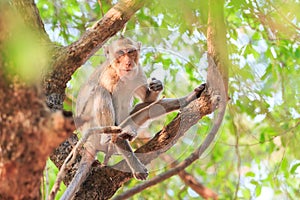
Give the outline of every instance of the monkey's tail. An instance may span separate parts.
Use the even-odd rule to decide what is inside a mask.
[[[71,182],[62,196],[60,200],[69,200],[73,199],[76,193],[79,189],[82,184],[86,179],[89,173],[91,166],[94,161],[94,158],[91,159],[90,156],[86,155],[87,156],[83,156],[76,173]]]

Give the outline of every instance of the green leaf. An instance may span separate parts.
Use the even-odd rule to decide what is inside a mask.
[[[300,163],[297,163],[293,165],[290,171],[291,174],[296,174],[296,171],[297,169],[300,165]]]
[[[281,167],[280,168],[284,171],[288,171],[289,164],[288,166],[288,159],[287,161],[286,157],[282,159],[281,163]]]
[[[252,184],[256,186],[260,184],[255,180],[253,179],[249,182]]]
[[[244,175],[247,177],[255,177],[257,175],[255,173],[250,171],[251,172],[248,172]]]
[[[255,195],[256,197],[260,196],[262,188],[262,186],[258,184],[259,185],[256,185],[255,191]]]

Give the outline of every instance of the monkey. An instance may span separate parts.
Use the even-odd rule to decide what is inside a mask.
[[[83,127],[80,129],[87,130],[91,127],[107,126],[118,125],[129,115],[130,103],[133,96],[137,96],[144,102],[151,102],[155,101],[162,90],[163,86],[161,82],[155,79],[148,86],[146,77],[139,63],[139,56],[141,44],[133,42],[132,40],[123,37],[104,49],[107,60],[103,67],[94,73],[85,87],[90,87],[94,91],[89,91],[89,89],[83,88],[81,93],[79,93],[76,105],[76,113],[81,117],[93,117],[84,126],[90,126],[88,127]],[[106,152],[109,146],[107,146],[110,136],[96,135],[92,135],[87,141],[85,145],[86,150],[92,155],[95,155],[96,151]],[[131,169],[134,173],[134,177],[143,180],[147,177],[147,171],[138,160],[131,160],[128,164]],[[128,134],[132,137],[136,137],[136,130],[130,128],[126,130],[122,130],[123,134]],[[118,140],[115,144],[128,146],[126,141]],[[123,153],[121,149],[116,149]],[[133,159],[136,159],[133,154]],[[135,165],[131,163],[137,163]]]
[[[104,164],[107,164],[109,157],[114,153],[122,154],[134,177],[139,180],[145,180],[148,175],[148,170],[140,161],[134,153],[128,141],[133,140],[137,135],[137,131],[140,126],[148,120],[158,117],[186,105],[200,96],[205,87],[205,83],[199,86],[193,92],[186,96],[178,99],[165,99],[157,100],[163,88],[162,82],[154,78],[148,83],[144,72],[139,62],[141,44],[128,38],[122,37],[103,49],[107,58],[101,67],[97,68],[80,90],[77,99],[76,105],[75,120],[80,121],[78,129],[82,133],[83,137],[88,136],[87,140],[84,144],[84,151],[77,171],[74,177],[61,199],[72,199],[82,183],[85,180],[98,152],[101,151],[105,153]],[[121,134],[94,134],[88,135],[90,130],[94,128],[103,127],[103,131],[107,127],[114,127],[118,125],[121,129]],[[139,98],[143,103],[138,104],[130,113],[131,105],[131,101],[134,96]],[[49,199],[53,199],[53,189],[50,194]],[[159,109],[156,109],[157,105]]]
[[[134,95],[144,102],[152,102],[156,100],[163,88],[162,82],[153,78],[149,85],[147,84],[147,80],[144,72],[139,63],[139,57],[141,45],[140,43],[136,43],[129,39],[122,37],[104,49],[107,61],[102,68],[91,77],[88,83],[84,87],[93,87],[94,91],[84,88],[79,93],[76,105],[76,112],[79,118],[92,117],[82,128],[83,132],[89,128],[94,127],[119,125],[129,114],[131,101]],[[85,149],[92,155],[95,155],[97,151],[107,152],[109,147],[108,142],[112,137],[109,135],[94,135],[89,137],[85,145]],[[128,155],[123,157],[126,158],[130,157],[131,160],[127,162],[136,179],[144,180],[147,176],[147,170],[135,157],[135,155]],[[127,153],[121,150],[123,149],[118,147],[123,146],[127,150],[132,151],[126,140],[117,139],[116,146],[118,152],[122,154]],[[123,136],[127,134],[133,139],[136,135],[136,130],[129,126],[122,129]],[[107,157],[105,162],[107,164]]]
[[[162,82],[154,78],[148,85],[146,76],[139,62],[141,43],[135,42],[128,38],[122,37],[114,42],[110,45],[104,48],[104,52],[107,60],[93,73],[85,84],[81,89],[78,95],[76,105],[75,118],[80,119],[85,122],[78,128],[84,137],[88,130],[94,127],[112,126],[119,125],[129,115],[132,98],[137,97],[143,102],[147,103],[156,101],[163,88]],[[77,178],[80,176],[80,182],[84,181],[95,158],[98,152],[101,151],[108,154],[105,158],[104,164],[107,164],[111,151],[115,151],[123,156],[127,163],[135,178],[139,180],[144,180],[148,177],[148,172],[146,168],[135,155],[132,150],[127,139],[120,137],[115,137],[109,134],[94,134],[89,137],[84,145],[84,152],[77,171],[69,187],[62,197],[62,199],[71,199],[77,190],[71,186],[75,184],[79,186]],[[132,139],[136,137],[137,133],[134,127],[129,125],[122,128],[122,136]],[[112,145],[111,140],[114,140]]]

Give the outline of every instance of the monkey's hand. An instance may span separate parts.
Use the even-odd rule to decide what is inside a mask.
[[[152,78],[150,84],[149,82],[149,87],[150,91],[159,92],[163,90],[163,85],[161,81],[156,79],[157,78]]]

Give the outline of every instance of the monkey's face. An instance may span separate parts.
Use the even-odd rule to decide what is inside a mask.
[[[134,42],[128,38],[123,37],[115,41],[105,49],[105,54],[111,65],[115,70],[117,74],[120,78],[126,77],[130,78],[134,78],[137,73],[138,69],[139,55],[141,44],[138,42]]]
[[[118,50],[114,52],[114,57],[113,66],[120,77],[129,76],[135,75],[137,70],[139,56],[138,49],[137,49],[133,47],[129,47],[131,48],[126,48],[118,49]]]

